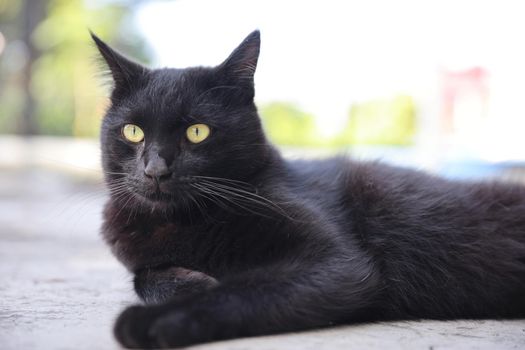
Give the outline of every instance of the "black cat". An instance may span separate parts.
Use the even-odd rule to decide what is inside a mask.
[[[359,321],[424,318],[441,319],[470,318],[505,318],[525,316],[525,187],[494,183],[457,183],[419,172],[372,162],[356,162],[343,158],[309,161],[287,161],[266,139],[255,107],[253,79],[260,47],[259,31],[254,32],[220,65],[212,68],[162,69],[150,70],[121,56],[93,34],[93,38],[114,77],[111,105],[104,118],[101,137],[105,175],[111,195],[104,212],[103,235],[115,255],[135,276],[135,290],[148,305],[129,307],[116,321],[115,336],[126,347],[175,347],[217,340],[301,330]]]

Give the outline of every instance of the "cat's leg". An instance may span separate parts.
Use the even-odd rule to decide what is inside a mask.
[[[200,272],[178,267],[170,267],[159,269],[146,269],[136,272],[134,279],[134,287],[137,294],[146,304],[157,304],[162,303],[174,298],[182,299],[194,294],[205,291],[218,285],[218,281],[212,277]]]
[[[127,347],[161,348],[186,346],[202,342],[307,329],[341,323],[352,319],[373,305],[376,296],[380,289],[377,275],[372,268],[365,263],[354,263],[349,266],[348,261],[323,261],[310,267],[305,263],[296,262],[292,265],[285,264],[271,268],[256,270],[223,281],[215,288],[195,296],[183,302],[172,301],[162,305],[146,307],[138,306],[130,307],[121,314],[115,326],[115,336],[121,344]]]

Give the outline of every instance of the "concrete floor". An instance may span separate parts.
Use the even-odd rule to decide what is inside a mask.
[[[0,275],[3,281],[0,285],[0,349],[119,349],[111,334],[113,320],[122,308],[137,301],[131,289],[130,277],[109,253],[98,235],[101,207],[106,195],[98,175],[82,179],[55,172],[24,168],[16,170],[0,168]],[[442,322],[432,321],[410,322],[394,322],[342,327],[302,333],[238,340],[198,346],[200,350],[341,349],[525,349],[525,320],[503,321],[486,320]]]

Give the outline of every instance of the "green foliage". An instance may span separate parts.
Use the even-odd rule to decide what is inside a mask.
[[[316,133],[314,116],[304,112],[291,104],[282,102],[276,102],[261,107],[259,110],[266,132],[271,140],[278,144],[292,146],[297,146],[312,145],[316,144]]]
[[[348,122],[342,133],[337,139],[338,144],[381,145],[410,145],[413,141],[416,130],[416,116],[415,105],[412,98],[408,96],[401,95],[391,99],[375,100],[353,105],[351,109]]]
[[[341,132],[332,137],[322,137],[315,124],[314,116],[303,111],[291,104],[283,102],[269,104],[261,107],[260,112],[266,130],[271,140],[280,145],[311,147],[343,147],[351,145],[411,145],[416,129],[416,114],[414,102],[411,97],[400,95],[391,99],[377,100],[362,103],[352,106],[346,126],[342,127]]]
[[[35,66],[33,74],[33,93],[38,102],[38,119],[41,131],[53,134],[83,136],[92,136],[98,133],[100,117],[106,103],[105,92],[101,89],[100,82],[95,79],[99,74],[99,66],[93,61],[97,54],[92,43],[87,30],[88,26],[92,28],[102,37],[109,41],[114,43],[114,38],[126,14],[127,9],[121,4],[109,4],[96,8],[86,8],[82,0],[53,0],[50,5],[49,15],[40,25],[34,34],[35,42],[44,53]],[[143,43],[139,41],[133,51],[137,52]],[[56,88],[49,88],[52,81]],[[133,32],[128,29],[128,33],[133,37]]]
[[[30,92],[36,103],[35,117],[40,133],[58,135],[93,136],[98,134],[100,118],[107,103],[107,94],[99,78],[104,68],[97,62],[98,53],[90,38],[88,29],[92,29],[100,36],[118,48],[124,50],[135,57],[145,58],[144,42],[138,38],[136,33],[126,20],[131,11],[124,1],[101,1],[94,5],[87,6],[84,0],[49,0],[46,17],[40,22],[32,35],[33,44],[41,53],[32,66]],[[20,88],[16,82],[7,86],[7,92],[2,94],[0,102],[8,104],[9,108],[0,108],[0,116],[9,116],[0,118],[0,130],[10,131],[14,128],[8,125],[13,119],[20,118],[20,107],[15,105],[21,101],[6,100],[8,96],[15,95]]]

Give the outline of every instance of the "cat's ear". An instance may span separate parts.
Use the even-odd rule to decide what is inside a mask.
[[[230,55],[219,67],[222,70],[227,72],[228,76],[253,83],[253,79],[257,64],[260,48],[260,34],[259,30],[255,30],[244,39],[244,40]]]
[[[113,49],[93,33],[90,30],[90,34],[107,66],[115,83],[115,89],[124,89],[131,88],[133,85],[147,70],[144,66],[132,61]]]

